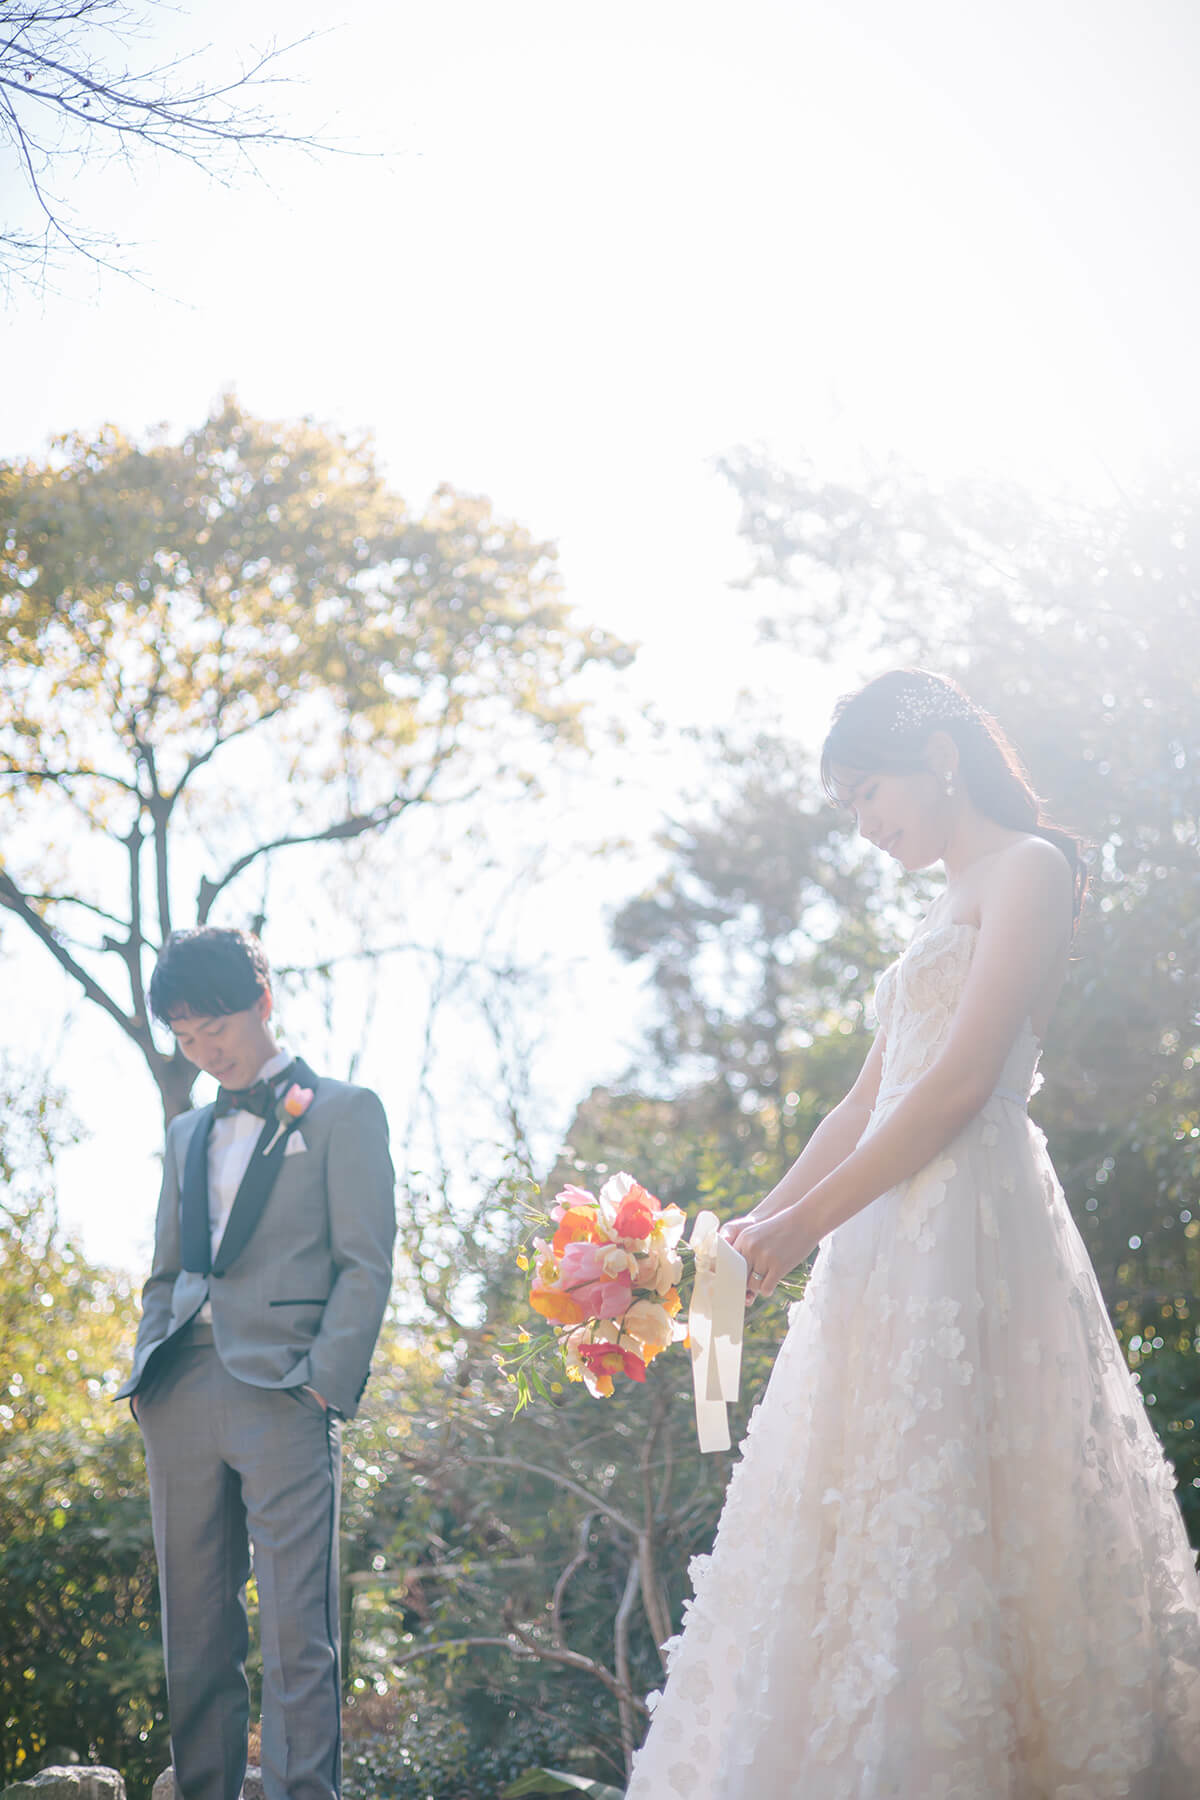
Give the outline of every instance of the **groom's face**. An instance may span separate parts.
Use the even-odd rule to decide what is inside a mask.
[[[172,1015],[171,1026],[178,1046],[188,1060],[229,1088],[243,1088],[252,1084],[260,1068],[272,1053],[274,1046],[267,1029],[271,1008],[270,992],[262,994],[253,1008],[231,1013],[207,1015],[184,1011]]]

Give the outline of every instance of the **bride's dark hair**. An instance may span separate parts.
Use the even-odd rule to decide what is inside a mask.
[[[929,768],[923,756],[931,734],[940,730],[950,734],[958,748],[960,773],[970,800],[980,812],[1003,826],[1037,835],[1058,846],[1067,857],[1074,877],[1074,917],[1078,921],[1088,883],[1083,839],[1045,817],[1042,800],[1033,789],[1020,758],[995,718],[974,703],[952,679],[922,669],[906,668],[885,672],[855,693],[840,697],[821,754],[820,775],[825,794],[839,808],[847,803],[834,778],[834,769],[875,773],[915,773]]]

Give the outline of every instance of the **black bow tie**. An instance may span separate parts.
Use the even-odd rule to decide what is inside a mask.
[[[268,1118],[273,1110],[275,1098],[275,1088],[271,1081],[263,1079],[246,1089],[238,1090],[220,1087],[214,1108],[214,1118],[219,1119],[234,1111],[246,1111],[264,1120]]]

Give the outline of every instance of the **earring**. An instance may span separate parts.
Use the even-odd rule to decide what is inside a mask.
[[[947,798],[952,798],[955,793],[955,785],[952,772],[948,771],[945,776],[944,791]]]

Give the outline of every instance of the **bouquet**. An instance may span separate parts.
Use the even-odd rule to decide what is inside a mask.
[[[687,1216],[675,1205],[664,1206],[627,1172],[609,1178],[598,1194],[570,1185],[559,1191],[547,1223],[556,1224],[552,1238],[534,1237],[532,1255],[523,1247],[516,1261],[524,1273],[533,1268],[530,1303],[551,1328],[536,1339],[522,1331],[518,1343],[525,1347],[516,1362],[497,1358],[518,1390],[516,1412],[529,1402],[531,1385],[546,1398],[551,1396],[537,1366],[549,1350],[559,1356],[568,1381],[582,1382],[597,1398],[611,1395],[617,1378],[644,1382],[648,1363],[670,1344],[687,1338],[678,1286],[684,1270],[680,1247]]]

